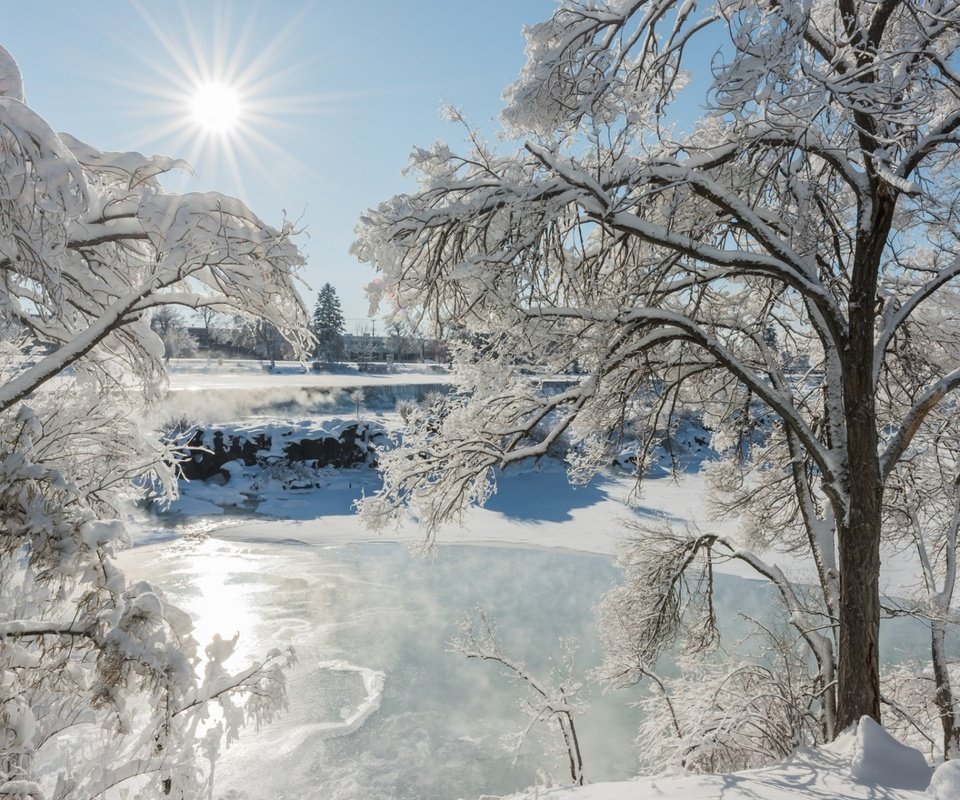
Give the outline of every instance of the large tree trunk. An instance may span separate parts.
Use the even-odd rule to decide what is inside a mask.
[[[877,420],[873,377],[874,333],[878,266],[895,204],[889,195],[879,194],[875,199],[873,224],[869,233],[860,239],[852,277],[848,311],[849,317],[848,341],[843,356],[843,400],[847,437],[847,514],[838,514],[838,551],[840,572],[837,734],[866,715],[880,722],[879,659],[879,589],[881,514],[883,489],[878,448]]]
[[[840,573],[837,733],[842,731],[865,714],[880,721],[879,668],[879,632],[880,610],[879,595],[880,545],[882,489],[877,448],[876,424],[872,390],[857,380],[855,374],[862,371],[854,367],[846,386],[845,402],[848,426],[849,490],[849,518],[840,522],[838,530],[838,549]],[[868,366],[871,361],[864,356],[863,360]]]
[[[879,683],[879,575],[880,493],[877,469],[870,470],[869,457],[862,462],[855,460],[851,482],[851,508],[849,524],[840,526],[838,541],[841,586],[839,607],[838,700],[836,733],[840,732],[864,715],[880,720]]]
[[[880,720],[879,669],[879,632],[880,610],[879,596],[881,487],[875,445],[869,446],[869,437],[851,436],[850,449],[851,461],[849,521],[839,527],[838,545],[841,582],[839,609],[838,700],[836,733],[840,732],[864,715]]]

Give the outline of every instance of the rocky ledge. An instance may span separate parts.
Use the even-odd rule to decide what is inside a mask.
[[[180,450],[185,459],[181,463],[183,477],[191,481],[229,480],[231,472],[223,466],[237,461],[248,467],[302,464],[314,468],[344,468],[362,465],[376,466],[376,448],[387,443],[387,436],[381,425],[367,421],[334,419],[321,422],[293,422],[263,426],[246,423],[239,423],[194,429],[186,438]]]

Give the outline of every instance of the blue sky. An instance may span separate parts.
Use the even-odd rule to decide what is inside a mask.
[[[401,174],[412,146],[462,138],[462,131],[438,117],[442,104],[457,104],[473,124],[492,132],[503,88],[516,77],[523,63],[523,26],[549,17],[554,0],[370,0],[298,2],[125,2],[48,0],[43,3],[5,3],[3,44],[21,65],[28,103],[52,125],[102,149],[132,149],[187,158],[198,174],[167,182],[175,190],[215,189],[241,197],[268,222],[279,224],[284,210],[309,230],[300,242],[310,262],[304,277],[313,289],[303,291],[310,305],[320,285],[329,280],[341,295],[350,333],[367,315],[362,288],[375,274],[348,255],[355,223],[363,210],[412,185]],[[232,61],[235,75],[246,73],[247,121],[240,137],[228,137],[237,156],[232,168],[222,141],[204,142],[187,117],[191,77],[203,68],[216,71]]]

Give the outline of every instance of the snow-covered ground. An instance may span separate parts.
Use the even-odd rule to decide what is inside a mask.
[[[664,517],[716,529],[707,512],[703,482],[698,476],[647,481],[639,497],[632,478],[622,473],[602,475],[586,487],[571,487],[559,462],[549,460],[500,476],[497,492],[484,509],[471,513],[462,526],[449,526],[440,533],[440,544],[504,545],[612,555],[627,523]],[[561,800],[624,800],[628,798],[656,798],[662,800],[764,800],[847,798],[878,800],[960,800],[960,776],[954,764],[941,768],[927,795],[930,772],[919,753],[902,748],[868,720],[829,747],[801,752],[785,763],[737,775],[672,777],[593,785],[582,788],[538,789],[515,797]],[[263,544],[334,548],[361,542],[418,543],[422,534],[412,518],[386,533],[371,533],[352,513],[352,503],[364,492],[375,491],[377,480],[371,469],[361,468],[331,473],[320,490],[284,491],[267,483],[252,494],[241,492],[238,485],[187,484],[174,512],[198,519],[197,525],[218,539],[253,548]],[[221,365],[179,364],[173,369],[171,383],[175,397],[195,396],[192,390],[205,389],[222,397],[241,396],[236,408],[271,391],[329,390],[363,386],[405,387],[440,383],[436,372],[372,376],[301,374],[293,366],[275,374],[249,368],[224,370]],[[363,690],[335,722],[314,723],[323,735],[353,735],[379,712],[385,677],[381,671],[337,657],[323,660],[330,671],[361,678]],[[892,594],[911,580],[900,558],[885,558],[884,589]],[[127,555],[130,570],[154,571],[158,544]],[[785,569],[798,578],[805,577],[805,564],[780,560]],[[214,577],[208,592],[238,579],[236,572]],[[168,535],[157,527],[141,536],[141,542],[154,542]],[[242,606],[228,602],[211,616],[243,612]],[[722,533],[736,536],[736,522],[725,522]],[[739,565],[730,565],[731,572],[754,578]],[[297,742],[276,742],[271,746],[297,749]],[[242,504],[255,515],[232,513]],[[286,622],[294,633],[299,623],[293,616]],[[227,509],[220,525],[211,518]],[[201,616],[198,627],[211,629]]]
[[[645,778],[629,782],[601,783],[581,788],[540,789],[515,796],[516,800],[645,800],[955,800],[960,797],[960,762],[949,762],[933,772],[918,752],[900,744],[869,718],[863,718],[856,730],[846,732],[830,745],[818,748],[803,748],[786,761],[771,766],[735,774]]]
[[[699,475],[646,480],[638,494],[635,478],[621,471],[599,476],[586,486],[570,486],[563,464],[551,458],[535,464],[520,466],[498,477],[497,490],[484,508],[472,511],[461,524],[442,527],[438,537],[440,545],[489,544],[556,549],[613,556],[629,525],[654,523],[661,519],[690,524],[736,538],[738,527],[736,520],[714,521],[709,514],[704,483]],[[322,491],[285,491],[276,486],[264,486],[256,495],[254,509],[262,519],[245,519],[242,525],[226,525],[217,535],[227,538],[256,541],[284,540],[319,546],[382,541],[417,546],[424,534],[413,517],[380,533],[366,528],[354,512],[353,503],[365,493],[372,493],[380,485],[375,472],[365,468],[326,472]],[[221,486],[198,483],[182,484],[182,496],[171,509],[182,514],[219,515],[247,499],[234,482]],[[909,560],[885,557],[882,584],[884,593],[895,595],[914,581]],[[808,563],[780,554],[778,562],[791,578],[813,580]],[[729,574],[755,580],[757,574],[741,562],[732,559],[717,568]]]

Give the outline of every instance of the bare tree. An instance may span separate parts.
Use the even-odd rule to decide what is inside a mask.
[[[265,320],[258,320],[253,323],[253,333],[255,348],[259,358],[268,360],[271,369],[276,368],[276,362],[283,359],[288,348],[280,330],[273,324]]]
[[[214,308],[206,305],[198,310],[199,315],[204,329],[205,345],[210,353],[215,346],[226,344],[229,338],[226,315]]]
[[[174,307],[168,306],[161,306],[154,310],[150,317],[150,328],[155,331],[162,341],[164,349],[164,359],[167,364],[171,357],[184,357],[192,355],[196,350],[197,342],[190,336],[182,313]]]

